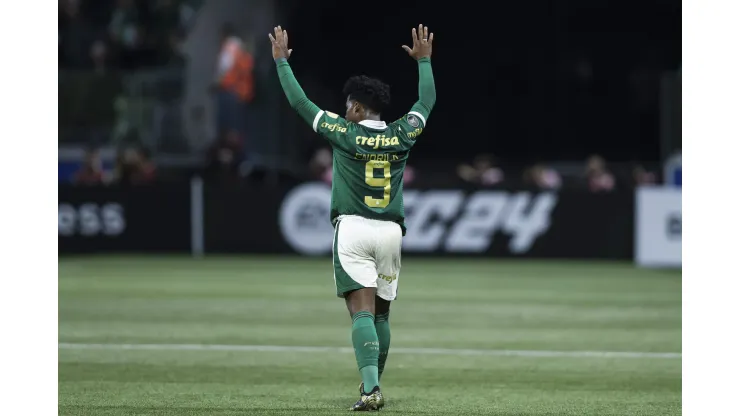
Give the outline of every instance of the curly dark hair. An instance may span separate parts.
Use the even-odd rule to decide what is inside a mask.
[[[381,113],[390,105],[390,87],[383,82],[377,79],[369,77],[363,75],[350,77],[345,84],[343,90],[344,96],[356,101],[367,107],[374,112]]]

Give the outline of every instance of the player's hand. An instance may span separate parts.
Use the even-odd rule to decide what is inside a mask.
[[[413,48],[403,45],[403,49],[413,58],[417,60],[423,58],[429,58],[432,54],[432,49],[433,33],[429,33],[427,27],[420,24],[418,30],[415,28],[412,29]]]
[[[282,29],[280,25],[274,28],[274,32],[275,36],[268,34],[272,44],[272,54],[274,59],[279,59],[283,58],[288,59],[292,53],[292,49],[288,49],[288,36],[287,31]]]

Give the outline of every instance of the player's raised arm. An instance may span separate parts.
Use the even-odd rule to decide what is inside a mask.
[[[309,100],[296,79],[287,61],[292,52],[288,47],[288,32],[279,26],[274,28],[274,36],[271,34],[268,35],[272,43],[272,52],[276,65],[281,85],[290,104],[308,124],[313,125],[318,115],[321,111],[314,103]],[[316,126],[312,127],[316,130]]]
[[[402,46],[412,58],[416,59],[418,63],[419,73],[419,83],[418,90],[419,98],[412,108],[409,114],[414,115],[420,118],[422,123],[422,127],[426,126],[427,120],[436,101],[436,91],[431,64],[433,33],[429,33],[427,26],[419,25],[418,29],[412,28],[412,47],[404,45]]]

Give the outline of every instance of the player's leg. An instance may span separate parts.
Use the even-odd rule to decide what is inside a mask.
[[[389,314],[391,301],[396,300],[398,283],[401,265],[401,243],[402,235],[400,227],[394,223],[387,222],[383,224],[383,231],[380,237],[381,241],[378,247],[376,261],[378,266],[377,295],[375,301],[375,326],[379,341],[379,378],[383,374],[390,346],[391,336],[389,318]]]
[[[378,371],[378,380],[380,381],[384,370],[388,355],[390,345],[391,337],[389,318],[390,302],[375,295],[375,327],[378,338],[379,346]],[[361,393],[364,391],[364,383],[361,383],[359,388]]]
[[[376,296],[375,301],[375,324],[376,332],[378,337],[379,345],[378,375],[380,380],[383,373],[387,359],[390,345],[391,337],[389,318],[389,311],[391,302]]]
[[[390,301],[387,301],[375,295],[375,327],[378,338],[379,346],[378,371],[378,382],[382,377],[390,344],[390,326],[388,318],[389,318]],[[361,382],[359,387],[360,393],[364,393],[364,382]]]
[[[371,254],[373,245],[373,231],[362,218],[350,217],[342,220],[336,225],[334,243],[334,275],[337,291],[337,295],[344,298],[352,320],[352,341],[358,366],[365,388],[360,400],[353,406],[352,410],[362,410],[382,408],[382,397],[379,392],[378,369],[378,340],[374,322],[375,300],[377,281],[377,273],[374,259]]]
[[[379,345],[378,336],[375,327],[375,308],[376,288],[362,288],[346,294],[345,301],[353,322],[352,327],[352,341],[363,386],[363,394],[371,393],[379,384],[379,369],[378,365],[379,355]]]

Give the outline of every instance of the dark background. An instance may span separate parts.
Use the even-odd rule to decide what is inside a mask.
[[[410,29],[423,22],[436,34],[433,62],[438,99],[422,139],[412,153],[409,164],[416,172],[414,184],[436,186],[472,183],[488,187],[536,184],[541,187],[563,187],[579,187],[612,179],[617,184],[600,186],[606,190],[662,181],[662,164],[681,150],[681,3],[677,0],[536,0],[484,2],[460,1],[452,2],[390,1],[358,2],[282,0],[60,0],[59,30],[60,158],[60,182],[75,182],[74,173],[82,167],[85,150],[102,150],[98,157],[105,183],[120,182],[125,150],[141,153],[145,166],[157,168],[148,181],[185,180],[197,175],[216,182],[326,180],[332,163],[325,156],[329,146],[290,108],[277,77],[266,33],[277,23],[289,30],[294,73],[310,99],[324,109],[344,113],[343,85],[349,75],[364,74],[379,77],[391,85],[392,107],[382,117],[391,122],[409,110],[417,98],[418,68],[399,46],[410,41]],[[228,25],[243,44],[243,51],[253,57],[254,100],[246,103],[228,105],[229,92],[213,83],[222,42],[219,33]],[[482,175],[498,170],[500,180],[483,183]],[[133,45],[126,35],[130,30],[137,34]],[[462,171],[474,165],[473,177]]]
[[[375,1],[371,2],[282,0],[276,6],[280,24],[289,31],[294,54],[290,60],[297,77],[310,97],[320,106],[342,110],[344,97],[339,96],[344,80],[357,72],[378,77],[391,85],[392,108],[384,117],[390,121],[404,113],[416,101],[416,65],[399,46],[410,41],[410,29],[422,22],[435,33],[433,62],[438,100],[423,141],[414,150],[414,158],[462,158],[485,151],[513,163],[529,163],[540,160],[581,160],[595,152],[614,162],[642,161],[655,162],[660,160],[659,125],[659,89],[661,73],[679,68],[681,53],[681,2],[670,0],[618,1],[598,0],[558,0],[475,2]],[[297,128],[299,134],[310,134],[310,128]]]

